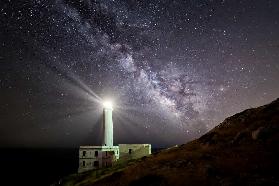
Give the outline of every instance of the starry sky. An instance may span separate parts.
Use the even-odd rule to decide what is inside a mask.
[[[279,2],[275,0],[122,0],[33,0],[27,1],[1,0],[0,12],[0,146],[27,147],[77,147],[81,145],[92,144],[97,145],[101,143],[102,100],[110,99],[114,105],[113,117],[114,123],[114,143],[150,143],[156,147],[161,147],[184,143],[200,136],[230,116],[245,109],[265,104],[277,98],[279,94]]]

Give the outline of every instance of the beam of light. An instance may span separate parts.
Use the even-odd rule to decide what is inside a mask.
[[[154,108],[150,107],[149,105],[139,106],[133,106],[125,104],[123,105],[118,105],[117,107],[117,111],[121,111],[119,112],[124,111],[124,112],[129,111],[135,111],[143,113],[147,113],[154,112]]]
[[[84,83],[76,76],[72,73],[70,73],[72,80],[74,80],[74,82],[78,84],[80,87],[81,88],[91,95],[92,101],[94,101],[98,103],[102,102],[101,101],[101,98],[92,90]]]
[[[134,125],[131,125],[132,122],[126,122],[128,121],[124,118],[118,115],[114,115],[113,117],[115,118],[114,121],[116,125],[115,128],[116,132],[115,136],[119,141],[120,142],[126,143],[127,141],[127,135],[129,135],[133,137],[133,141],[128,141],[131,142],[139,142],[140,140],[139,136],[136,129],[135,131],[135,129]],[[139,125],[138,127],[140,127]]]
[[[96,103],[100,104],[102,101],[102,99],[92,90],[76,75],[69,71],[62,70],[64,69],[68,69],[64,66],[66,65],[61,63],[55,65],[55,66],[50,63],[43,63],[44,65],[57,75],[58,75],[64,79],[64,80],[68,81],[71,86],[76,87],[81,91],[82,91],[89,95],[90,96],[90,100]]]
[[[57,110],[56,114],[52,114],[52,118],[46,118],[40,123],[44,123],[44,125],[49,123],[53,123],[58,121],[62,121],[66,119],[67,120],[72,119],[70,120],[75,120],[79,118],[81,118],[85,115],[89,114],[92,115],[91,113],[94,113],[94,117],[93,118],[99,117],[101,112],[100,109],[96,108],[89,107],[85,107],[81,109],[75,109],[75,111],[69,112],[58,112]]]
[[[134,114],[129,113],[125,112],[116,112],[118,113],[113,115],[116,116],[117,116],[122,119],[127,123],[127,122],[129,123],[133,123],[133,126],[142,127],[144,126],[140,124],[142,123],[138,121],[141,121],[143,118],[139,116],[137,116]]]

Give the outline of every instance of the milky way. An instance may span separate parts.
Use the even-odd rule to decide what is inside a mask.
[[[222,0],[174,1],[160,0],[152,1],[82,0],[78,1],[60,0],[52,1],[38,0],[34,1],[1,1],[0,14],[1,21],[0,34],[1,43],[0,54],[1,69],[0,80],[1,141],[3,145],[34,146],[77,146],[83,144],[100,144],[101,100],[109,98],[114,102],[115,143],[153,143],[156,147],[184,143],[201,135],[215,126],[225,118],[244,109],[260,105],[273,100],[279,95],[279,88],[277,81],[279,77],[278,48],[279,36],[279,4],[276,0],[266,1],[228,1]]]

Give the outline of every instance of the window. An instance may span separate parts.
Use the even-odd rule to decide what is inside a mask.
[[[83,151],[83,156],[87,155],[86,154],[86,151]]]
[[[85,161],[84,160],[82,164],[83,164],[84,167],[85,165]]]
[[[99,165],[99,161],[94,161],[94,165],[93,163],[94,167],[97,167],[98,169]]]
[[[95,151],[95,157],[98,157],[98,151]]]
[[[133,153],[132,152],[132,149],[129,149],[129,154]]]

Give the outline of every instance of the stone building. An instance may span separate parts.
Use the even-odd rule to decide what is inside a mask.
[[[105,146],[80,146],[79,153],[79,168],[78,172],[82,172],[94,169],[96,169],[104,167],[109,167],[113,165],[113,163],[119,159],[119,151],[118,146],[111,146],[113,147]]]
[[[151,144],[119,144],[119,154],[122,160],[123,159],[128,159],[126,160],[133,159],[137,159],[147,155],[151,154]]]
[[[101,146],[80,146],[79,151],[79,167],[78,171],[79,173],[94,169],[98,169],[100,168],[113,166],[114,163],[120,158],[124,160],[134,159],[149,155],[151,154],[151,144],[121,144],[118,146],[113,146],[113,129],[112,110],[113,110],[111,102],[105,102],[103,110],[103,142]]]

